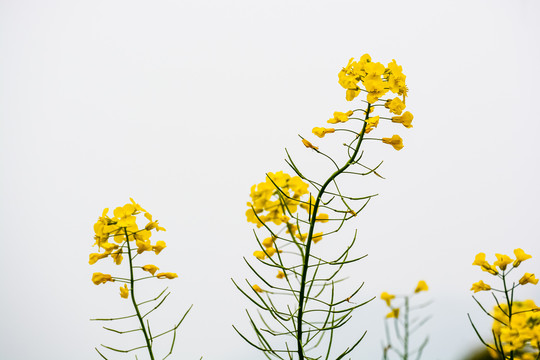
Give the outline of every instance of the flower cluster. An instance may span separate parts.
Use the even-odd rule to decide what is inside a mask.
[[[102,259],[110,257],[116,265],[120,265],[123,260],[123,255],[130,256],[130,265],[131,261],[136,255],[152,251],[157,255],[166,247],[165,241],[158,241],[153,244],[150,239],[152,235],[152,231],[165,231],[166,229],[160,226],[157,220],[153,221],[153,216],[144,209],[132,199],[130,197],[131,202],[114,209],[112,218],[108,216],[109,208],[105,209],[94,225],[95,239],[94,246],[98,246],[98,252],[89,254],[89,264],[92,265]],[[177,277],[177,274],[168,272],[155,274],[159,267],[149,264],[141,267],[141,269],[158,278],[166,278],[171,279]],[[112,275],[95,272],[92,277],[92,282],[97,285],[116,280]],[[146,224],[143,228],[139,228],[137,221],[137,216],[142,214],[146,220]],[[124,298],[128,297],[128,289],[126,284],[120,288],[120,295]],[[132,250],[129,243],[134,242],[135,246]],[[131,252],[135,252],[133,257]]]
[[[356,62],[353,57],[346,66],[338,73],[338,82],[346,91],[346,100],[351,101],[357,97],[362,91],[367,93],[366,99],[369,107],[365,110],[359,109],[342,112],[336,111],[327,122],[331,124],[337,124],[344,123],[352,119],[364,122],[363,134],[367,134],[377,127],[381,119],[403,124],[407,129],[412,127],[413,115],[408,111],[403,112],[406,106],[405,101],[408,89],[405,83],[406,76],[402,73],[402,67],[393,60],[385,67],[381,62],[373,62],[369,54],[365,54]],[[398,134],[391,137],[384,137],[380,139],[383,143],[388,144],[400,151],[403,147],[403,140]],[[311,131],[320,138],[326,135],[343,129],[316,127]],[[372,114],[377,106],[383,106],[395,116],[387,117]],[[318,147],[303,138],[303,143],[307,147],[318,151]],[[385,99],[380,99],[389,92],[402,96]],[[358,112],[362,113],[365,118],[352,117]]]
[[[362,89],[359,84],[360,82],[368,93],[367,101],[372,104],[389,91],[404,97],[407,96],[408,90],[405,83],[406,76],[402,72],[402,67],[398,65],[395,60],[388,64],[388,68],[379,62],[373,63],[369,54],[364,54],[359,61],[354,61],[354,57],[350,59],[346,67],[341,70],[338,75],[340,85],[347,90],[346,95],[346,99],[350,101],[357,97]]]
[[[492,265],[487,261],[485,253],[481,253],[477,254],[473,263],[472,264],[480,267],[484,271],[490,273],[491,275],[498,276],[502,279],[506,275],[515,268],[516,268],[524,261],[531,258],[532,256],[525,253],[522,249],[518,248],[514,250],[515,260],[506,255],[502,254],[495,254],[497,259]],[[525,273],[518,281],[519,285],[524,285],[529,283],[537,285],[538,281],[534,274],[529,273]],[[475,292],[484,291],[488,291],[492,289],[492,287],[481,280],[471,285],[471,290]],[[512,266],[508,269],[508,265]]]
[[[492,328],[494,334],[500,340],[503,351],[508,354],[513,350],[520,355],[514,356],[514,360],[534,360],[538,358],[538,351],[540,348],[540,308],[535,304],[533,300],[527,300],[523,301],[517,301],[513,302],[511,318],[507,303],[494,306],[493,315],[494,320]]]
[[[289,215],[296,213],[299,206],[305,209],[309,209],[309,205],[299,199],[304,195],[308,194],[308,184],[302,181],[300,177],[296,176],[292,177],[282,171],[275,173],[268,173],[266,181],[252,186],[250,196],[252,201],[246,204],[250,208],[246,211],[247,221],[256,224],[259,228],[265,223],[272,222],[277,225],[287,223],[290,219]]]
[[[304,242],[307,238],[308,234],[300,231],[298,222],[291,218],[298,212],[299,207],[310,214],[314,201],[312,197],[308,200],[301,200],[302,196],[309,194],[308,189],[309,185],[302,180],[299,176],[292,177],[282,171],[275,173],[268,173],[266,181],[252,186],[250,196],[253,201],[246,203],[249,208],[246,212],[247,221],[254,223],[260,228],[263,224],[272,223],[276,225],[284,225],[287,233],[294,237],[297,240]],[[267,256],[272,257],[277,251],[273,244],[277,239],[276,235],[265,238],[261,243],[264,250],[258,250],[254,251],[253,255],[260,260],[264,260]],[[328,214],[318,214],[316,222],[327,222],[329,218]],[[322,240],[323,232],[313,234],[312,239],[315,244]],[[277,278],[284,278],[283,272],[278,272]]]

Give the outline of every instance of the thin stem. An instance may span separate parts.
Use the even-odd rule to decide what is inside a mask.
[[[405,304],[404,325],[404,349],[403,360],[408,360],[408,355],[409,335],[409,298],[407,295],[405,298]]]
[[[136,312],[137,317],[139,320],[141,326],[141,330],[143,333],[145,338],[146,344],[151,360],[155,360],[154,357],[149,337],[142,317],[135,299],[135,293],[134,288],[135,282],[133,272],[133,263],[131,255],[130,248],[129,240],[126,227],[124,230],[127,242],[126,240],[128,250],[128,254],[130,269],[130,289],[132,302]]]

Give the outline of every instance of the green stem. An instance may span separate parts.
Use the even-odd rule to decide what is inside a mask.
[[[314,205],[310,213],[310,226],[306,244],[302,276],[300,286],[299,305],[297,321],[297,351],[299,356],[299,360],[304,360],[304,354],[302,342],[302,337],[303,333],[302,328],[302,322],[304,311],[304,304],[306,281],[309,262],[311,243],[312,245],[312,238],[316,221],[317,213],[322,196],[324,193],[327,186],[334,181],[334,179],[347,169],[351,165],[353,164],[361,146],[364,135],[367,122],[364,122],[362,130],[359,135],[358,143],[354,151],[354,152],[345,165],[336,171],[328,178],[319,191]],[[367,120],[370,112],[371,104],[368,104],[365,120]]]
[[[407,295],[405,298],[405,304],[404,325],[404,349],[403,360],[407,360],[408,358],[409,327],[409,298]]]
[[[132,302],[141,326],[141,330],[143,333],[145,338],[146,344],[151,360],[154,360],[154,357],[149,337],[142,317],[135,299],[135,293],[134,288],[135,282],[133,272],[133,264],[131,255],[131,251],[129,241],[129,239],[126,228],[124,228],[124,232],[126,237],[126,241],[128,250],[128,254],[130,270],[130,289]]]
[[[508,307],[508,327],[512,328],[511,327],[512,309],[513,302],[510,300],[506,283],[506,275],[504,271],[504,269],[502,273],[502,278],[503,282],[505,295]],[[514,360],[514,352],[512,349],[510,352],[510,360]]]

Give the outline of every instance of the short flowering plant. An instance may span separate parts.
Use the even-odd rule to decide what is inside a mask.
[[[136,318],[138,325],[132,329],[122,331],[103,326],[106,330],[120,334],[135,332],[141,332],[144,339],[144,345],[130,349],[124,350],[105,345],[103,347],[114,352],[127,353],[140,349],[146,348],[151,360],[155,359],[153,344],[154,340],[168,333],[173,332],[173,338],[169,353],[164,358],[172,354],[176,336],[176,331],[191,308],[187,310],[178,323],[168,330],[152,334],[148,315],[161,306],[170,293],[165,289],[155,298],[140,302],[136,300],[135,292],[136,286],[140,281],[150,279],[176,279],[178,275],[172,272],[158,272],[159,268],[155,264],[136,265],[134,261],[145,253],[153,253],[158,256],[166,247],[166,243],[160,240],[153,243],[150,238],[154,232],[166,231],[149,212],[144,209],[131,198],[131,202],[114,209],[113,217],[109,217],[109,208],[105,209],[94,225],[96,252],[89,255],[89,264],[93,265],[103,259],[109,258],[119,267],[123,262],[126,255],[129,274],[128,278],[95,272],[92,277],[92,282],[96,285],[115,282],[122,284],[119,289],[121,298],[126,299],[130,298],[134,314],[114,318],[98,319],[91,319],[97,321],[118,321]],[[142,217],[147,221],[145,226],[140,228],[136,221]],[[157,303],[153,308],[149,309],[142,305]],[[107,359],[100,349],[95,349],[102,358]]]
[[[478,266],[484,271],[499,280],[500,285],[496,286],[485,282],[481,280],[473,284],[470,290],[475,292],[490,291],[496,303],[493,312],[489,312],[473,295],[473,298],[480,307],[493,321],[492,331],[493,337],[493,343],[487,343],[479,333],[470,316],[469,318],[474,330],[482,343],[488,348],[494,358],[502,360],[540,360],[540,309],[532,300],[518,301],[514,300],[514,291],[521,286],[529,284],[536,285],[538,281],[534,274],[525,272],[517,281],[510,282],[509,276],[524,261],[530,259],[531,255],[524,253],[526,252],[519,248],[514,250],[515,260],[504,254],[495,254],[496,259],[492,264],[487,261],[485,253],[480,253],[476,255],[473,265]],[[498,298],[496,294],[501,294]]]

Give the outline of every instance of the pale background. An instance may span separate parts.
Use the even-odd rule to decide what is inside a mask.
[[[360,230],[356,253],[370,256],[351,269],[347,287],[365,281],[361,295],[365,300],[383,291],[408,292],[423,278],[432,288],[422,297],[435,301],[426,311],[434,316],[423,330],[431,336],[424,360],[457,360],[478,344],[465,314],[469,311],[486,333],[491,323],[479,312],[468,291],[472,282],[489,277],[471,265],[476,253],[510,252],[520,246],[535,257],[520,270],[540,273],[539,218],[538,86],[540,82],[539,1],[179,1],[5,1],[0,1],[0,222],[2,233],[0,256],[0,359],[98,359],[93,346],[121,344],[89,317],[120,315],[127,304],[119,297],[117,284],[92,285],[91,272],[109,269],[104,263],[88,266],[94,223],[104,207],[121,206],[133,196],[169,230],[153,240],[165,240],[169,247],[154,261],[165,270],[178,272],[180,278],[167,282],[173,292],[169,306],[154,316],[164,328],[191,304],[195,304],[178,337],[174,359],[260,359],[264,358],[233,332],[231,324],[248,329],[244,308],[251,306],[233,287],[230,277],[241,281],[250,274],[241,257],[250,257],[256,245],[244,214],[250,186],[263,180],[265,172],[284,169],[285,146],[315,175],[319,160],[299,143],[298,133],[312,140],[311,127],[323,125],[333,111],[349,109],[336,75],[349,59],[366,53],[385,64],[394,59],[403,66],[410,92],[407,106],[414,114],[413,129],[390,127],[377,136],[400,133],[406,145],[401,152],[375,142],[368,145],[371,158],[385,160],[382,171],[387,179],[365,183],[365,193],[380,193],[352,225]],[[381,359],[382,320],[387,310],[379,299],[358,310],[338,339],[342,346],[367,329],[368,333],[353,359]],[[515,296],[540,300],[538,287],[527,285]],[[348,227],[339,238],[347,242],[353,231]],[[480,293],[478,297],[490,305],[490,294]]]

